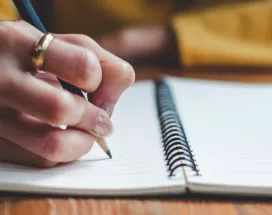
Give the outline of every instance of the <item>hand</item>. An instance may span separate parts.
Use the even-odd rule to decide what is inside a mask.
[[[144,66],[149,65],[156,66],[179,67],[178,47],[177,47],[175,35],[172,29],[168,27],[162,26],[149,26],[147,27],[137,27],[124,29],[118,32],[113,33],[102,37],[98,40],[100,45],[104,48],[118,56],[128,61],[132,64],[136,66]]]
[[[87,153],[91,148],[94,141],[90,134],[91,130],[101,136],[108,136],[112,131],[112,125],[110,118],[116,103],[123,92],[133,83],[135,78],[133,68],[126,62],[108,52],[102,48],[93,40],[86,36],[80,35],[57,35],[50,45],[46,53],[44,65],[46,73],[38,73],[34,71],[31,59],[31,53],[37,41],[44,35],[33,27],[23,21],[0,21],[0,161],[3,161],[27,165],[50,167],[63,162],[69,162],[77,159]],[[56,76],[80,88],[88,94],[89,102],[62,89],[57,80]],[[69,125],[66,130],[59,129],[59,125]]]

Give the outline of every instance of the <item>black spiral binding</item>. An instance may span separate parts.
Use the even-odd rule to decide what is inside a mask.
[[[163,147],[165,154],[165,158],[169,173],[169,177],[175,176],[175,171],[180,168],[183,168],[183,166],[190,168],[197,175],[199,175],[199,171],[191,149],[188,143],[181,121],[175,106],[171,91],[168,85],[164,79],[155,81],[156,103],[157,107],[157,114],[159,119],[162,138]]]

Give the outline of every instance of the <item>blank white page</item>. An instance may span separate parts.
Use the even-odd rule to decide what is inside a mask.
[[[191,146],[200,171],[201,176],[195,177],[189,177],[189,187],[205,191],[244,192],[270,192],[272,195],[272,189],[268,190],[268,187],[272,188],[272,129],[271,125],[272,119],[272,84],[240,83],[186,79],[169,79],[170,86],[173,91],[177,107],[188,139]],[[199,186],[202,184],[206,184],[205,186]]]
[[[116,106],[112,119],[115,128],[112,136],[108,138],[109,146],[113,155],[113,159],[108,159],[106,154],[102,150],[96,143],[91,151],[86,155],[75,162],[45,170],[29,168],[15,165],[0,164],[0,189],[20,191],[33,191],[62,193],[106,195],[107,194],[127,194],[131,195],[139,193],[176,192],[184,191],[183,180],[169,180],[166,169],[163,153],[161,146],[160,133],[156,111],[154,92],[154,87],[152,82],[141,82],[135,84],[125,92]]]

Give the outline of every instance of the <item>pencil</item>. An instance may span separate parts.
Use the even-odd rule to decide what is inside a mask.
[[[34,26],[42,32],[47,33],[46,29],[45,28],[29,0],[13,0],[15,6],[22,19]],[[80,96],[84,98],[85,99],[84,95],[82,91],[76,87],[68,83],[57,77],[59,82],[64,89],[67,90],[72,93]],[[97,135],[92,134],[92,135],[97,143],[110,158],[112,158],[112,155],[110,150],[105,139],[106,138],[95,136]]]

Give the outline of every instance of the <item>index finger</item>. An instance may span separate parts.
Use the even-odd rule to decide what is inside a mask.
[[[118,100],[125,90],[133,84],[135,80],[135,75],[133,67],[127,62],[110,53],[97,44],[95,41],[88,37],[83,35],[73,35],[58,35],[59,38],[76,45],[82,47],[92,50],[96,55],[99,59],[102,70],[102,81],[97,89],[93,93],[88,94],[89,100],[91,103],[101,108],[107,112],[109,116],[113,113],[114,107]]]

